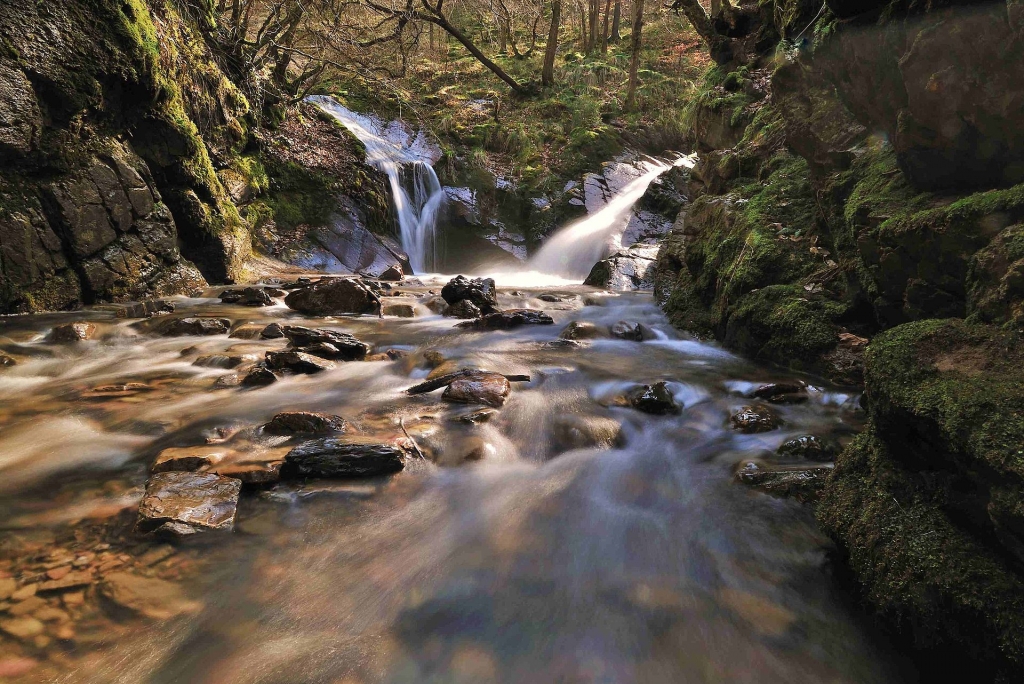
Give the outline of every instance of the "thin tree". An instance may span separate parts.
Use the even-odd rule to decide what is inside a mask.
[[[641,36],[643,21],[644,0],[634,0],[634,7],[633,26],[631,36],[631,56],[626,103],[626,110],[633,110],[636,106],[636,95],[638,75],[638,70],[641,46]]]
[[[601,54],[607,54],[609,34],[609,20],[611,0],[605,0],[604,19],[601,37]]]
[[[554,85],[554,79],[553,75],[554,63],[558,45],[558,39],[561,8],[561,0],[552,0],[552,14],[545,51],[542,72],[542,84],[547,87]]]
[[[621,0],[615,0],[614,6],[610,40],[617,43],[621,40],[619,29],[620,29],[621,7]]]

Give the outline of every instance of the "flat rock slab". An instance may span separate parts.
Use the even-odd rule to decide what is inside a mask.
[[[140,531],[150,531],[163,528],[171,534],[178,536],[201,531],[230,531],[233,527],[241,484],[239,480],[208,473],[165,472],[154,474],[147,483],[145,494],[140,504],[137,526]]]
[[[335,364],[330,361],[308,354],[296,351],[281,351],[279,352],[266,352],[266,362],[268,367],[273,370],[285,370],[300,374],[314,374],[335,368]]]
[[[347,278],[333,278],[311,283],[293,291],[285,299],[285,304],[292,309],[312,316],[324,316],[354,314],[376,314],[380,312],[380,299],[362,280]]]
[[[326,438],[308,442],[295,448],[286,455],[281,477],[299,478],[312,477],[337,478],[366,477],[393,473],[404,469],[406,453],[403,449],[390,443],[362,439]]]
[[[100,595],[118,609],[156,620],[163,620],[185,615],[198,613],[202,608],[202,604],[187,597],[179,585],[162,579],[145,577],[128,572],[116,572],[108,575],[100,586]]]
[[[480,404],[497,408],[503,406],[509,396],[511,389],[510,381],[502,374],[482,372],[469,375],[455,380],[449,384],[442,395],[445,400],[459,403]]]
[[[160,333],[165,336],[203,336],[227,334],[231,325],[229,319],[219,318],[211,318],[189,317],[169,321],[160,327]]]
[[[364,359],[371,347],[348,333],[325,329],[317,329],[300,326],[286,325],[281,329],[282,335],[287,338],[292,346],[305,353],[333,360],[352,361]]]
[[[455,327],[482,330],[493,329],[509,329],[527,325],[551,325],[555,322],[550,316],[541,311],[526,309],[513,309],[486,315],[478,319],[460,323]]]

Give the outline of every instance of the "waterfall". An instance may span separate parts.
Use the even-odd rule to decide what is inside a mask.
[[[433,153],[421,132],[411,137],[396,121],[386,127],[377,119],[352,112],[329,96],[311,96],[309,100],[341,123],[365,146],[367,163],[386,174],[389,181],[392,201],[399,224],[402,248],[408,254],[414,273],[432,272],[436,262],[436,232],[437,222],[444,199],[444,192],[431,164]]]
[[[672,162],[652,161],[643,162],[646,171],[628,184],[602,208],[593,214],[571,223],[559,230],[546,241],[538,252],[528,261],[527,270],[535,273],[558,277],[577,282],[583,281],[596,262],[606,257],[613,248],[622,246],[617,244],[631,217],[633,205],[642,197],[652,182],[665,171],[673,166],[692,165],[692,159],[684,156]]]

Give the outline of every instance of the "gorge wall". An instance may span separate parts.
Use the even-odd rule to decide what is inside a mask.
[[[85,304],[194,292],[209,283],[228,283],[245,276],[254,230],[292,229],[310,223],[323,222],[347,195],[358,199],[364,224],[382,228],[388,221],[384,181],[363,165],[360,144],[309,108],[293,107],[270,114],[255,110],[224,68],[216,47],[216,23],[208,0],[71,0],[59,3],[9,2],[0,6],[0,200],[0,313],[73,308]],[[299,151],[332,151],[331,160],[300,158]]]
[[[939,662],[969,662],[975,675],[1012,678],[1024,670],[1024,479],[1024,380],[1021,376],[1024,322],[1024,14],[1020,2],[964,3],[846,2],[829,0],[821,12],[813,3],[781,2],[731,8],[718,19],[718,64],[708,74],[687,114],[703,157],[690,178],[690,200],[661,249],[656,293],[676,326],[720,340],[754,358],[828,376],[835,382],[866,385],[867,431],[840,456],[818,508],[819,520],[835,540],[870,605]]]

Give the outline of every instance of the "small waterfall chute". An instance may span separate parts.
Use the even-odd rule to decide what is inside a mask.
[[[437,225],[445,195],[432,165],[436,152],[426,141],[422,131],[413,136],[395,123],[387,127],[373,117],[361,115],[346,108],[329,96],[310,96],[309,100],[344,125],[366,148],[366,162],[381,171],[388,177],[392,202],[399,225],[402,248],[408,254],[413,270],[418,273],[429,272],[434,269],[437,259]]]

